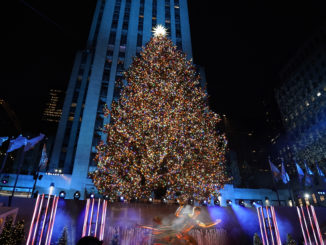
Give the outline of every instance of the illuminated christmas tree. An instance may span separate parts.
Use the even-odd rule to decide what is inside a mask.
[[[100,193],[108,195],[113,201],[122,196],[126,200],[148,198],[159,189],[166,199],[177,199],[184,201],[190,198],[200,201],[218,193],[227,180],[224,164],[225,158],[225,151],[227,142],[224,135],[216,133],[216,126],[220,119],[218,115],[208,109],[207,95],[199,85],[200,78],[197,74],[192,62],[187,60],[185,54],[177,50],[176,46],[165,35],[165,27],[158,26],[154,31],[154,35],[138,57],[134,58],[132,65],[124,74],[126,84],[120,94],[120,99],[112,104],[110,109],[106,109],[106,116],[110,117],[110,123],[104,126],[103,130],[107,137],[106,141],[99,144],[97,148],[98,152],[95,158],[98,164],[97,170],[91,174],[94,183]]]

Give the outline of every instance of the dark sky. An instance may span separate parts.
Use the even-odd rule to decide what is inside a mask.
[[[298,2],[292,2],[288,6],[274,1],[215,1],[219,4],[213,8],[210,4],[214,1],[202,1],[190,0],[190,20],[193,50],[195,62],[206,67],[208,90],[211,106],[216,112],[227,115],[240,130],[265,130],[262,101],[273,97],[274,88],[280,83],[278,75],[281,68],[294,53],[297,48],[312,34],[315,29],[325,23],[326,17],[325,7],[318,2],[308,1],[300,6]],[[5,61],[0,72],[0,97],[7,100],[19,117],[25,130],[38,131],[40,114],[47,97],[48,90],[51,88],[66,89],[76,50],[85,48],[86,41],[96,1],[58,0],[36,1],[26,0],[24,1],[9,1],[13,3],[2,8],[10,17],[3,23],[2,61]]]

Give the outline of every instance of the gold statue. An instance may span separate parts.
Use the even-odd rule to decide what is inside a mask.
[[[154,241],[153,245],[168,245],[166,244],[175,245],[197,245],[196,241],[193,237],[188,234],[194,227],[198,225],[200,227],[206,228],[214,226],[220,223],[222,221],[219,219],[212,223],[206,224],[197,219],[201,211],[201,207],[195,206],[190,214],[181,214],[182,209],[183,211],[184,206],[180,206],[175,213],[175,215],[177,218],[173,224],[169,226],[163,226],[161,219],[156,216],[153,221],[155,222],[155,227],[147,226],[140,226],[146,229],[151,229],[154,237]],[[181,218],[183,220],[177,220]]]

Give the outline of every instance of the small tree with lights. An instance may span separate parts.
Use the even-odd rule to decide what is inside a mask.
[[[165,36],[165,27],[159,26],[154,29],[154,35],[138,57],[134,58],[132,65],[124,74],[125,84],[118,101],[112,103],[111,108],[105,108],[106,116],[110,117],[110,123],[104,126],[103,132],[107,135],[106,141],[100,143],[97,147],[97,170],[91,174],[93,181],[99,192],[109,196],[112,201],[121,196],[126,200],[147,198],[160,191],[162,197],[184,201],[190,198],[200,201],[218,193],[228,179],[224,165],[227,141],[224,134],[217,134],[216,125],[220,121],[220,117],[209,109],[207,102],[207,95],[199,85],[200,79],[191,61],[187,60],[185,55]]]
[[[13,224],[13,218],[10,216],[6,218],[6,220],[4,226],[0,235],[0,244],[3,245],[19,245],[23,243],[25,237],[24,228],[24,220],[20,220],[15,224]]]

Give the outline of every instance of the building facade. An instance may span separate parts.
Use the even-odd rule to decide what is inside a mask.
[[[86,49],[77,53],[71,75],[58,128],[49,166],[49,172],[53,172],[55,168],[71,178],[65,189],[72,193],[78,190],[82,194],[92,191],[93,186],[87,174],[96,168],[96,164],[93,160],[96,153],[96,146],[100,140],[106,140],[101,131],[101,127],[110,120],[104,117],[103,110],[105,104],[110,107],[112,100],[118,100],[121,88],[122,71],[129,67],[134,57],[139,54],[142,48],[151,38],[153,27],[159,24],[164,25],[168,30],[168,35],[178,48],[187,54],[188,59],[192,59],[192,53],[189,22],[187,0],[98,0],[95,11],[89,35]]]
[[[296,160],[300,163],[306,162],[312,169],[317,162],[322,168],[326,168],[326,47],[325,43],[326,39],[326,28],[321,28],[303,47],[299,49],[297,53],[282,72],[281,77],[283,83],[280,88],[276,91],[276,98],[280,111],[283,125],[287,134],[283,136],[282,145],[279,149],[279,155],[288,161]]]

